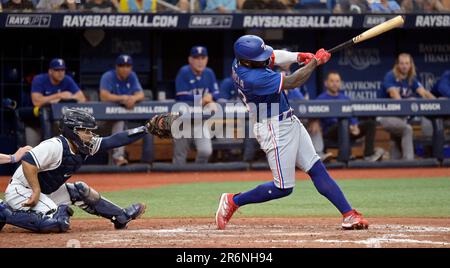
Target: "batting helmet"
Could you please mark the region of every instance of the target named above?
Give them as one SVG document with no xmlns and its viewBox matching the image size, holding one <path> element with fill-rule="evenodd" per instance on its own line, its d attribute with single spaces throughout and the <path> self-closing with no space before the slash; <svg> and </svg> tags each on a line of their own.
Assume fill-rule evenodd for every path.
<svg viewBox="0 0 450 268">
<path fill-rule="evenodd" d="M 264 41 L 260 37 L 253 35 L 244 35 L 237 40 L 234 44 L 234 49 L 235 57 L 239 60 L 261 61 L 265 61 L 270 58 L 273 52 L 273 47 L 265 45 Z"/>
<path fill-rule="evenodd" d="M 84 141 L 79 137 L 78 131 L 83 130 L 89 130 L 89 131 L 97 129 L 97 125 L 94 117 L 89 113 L 79 109 L 67 109 L 64 113 L 60 123 L 60 128 L 63 136 L 69 139 L 74 142 L 77 146 L 79 151 L 84 154 L 93 154 L 94 144 L 92 140 L 88 141 Z M 97 136 L 94 133 L 93 136 Z"/>
</svg>

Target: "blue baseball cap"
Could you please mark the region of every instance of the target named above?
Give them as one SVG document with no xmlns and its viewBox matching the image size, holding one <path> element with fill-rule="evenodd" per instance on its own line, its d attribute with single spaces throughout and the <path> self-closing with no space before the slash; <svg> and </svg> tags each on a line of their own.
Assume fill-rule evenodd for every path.
<svg viewBox="0 0 450 268">
<path fill-rule="evenodd" d="M 208 52 L 206 47 L 202 46 L 194 46 L 191 48 L 190 55 L 190 56 L 194 57 L 199 56 L 208 56 Z"/>
<path fill-rule="evenodd" d="M 133 60 L 131 56 L 125 54 L 121 54 L 123 55 L 118 56 L 116 60 L 116 65 L 133 65 Z"/>
<path fill-rule="evenodd" d="M 53 59 L 52 59 L 49 65 L 50 70 L 51 69 L 60 70 L 65 70 L 66 68 L 66 66 L 64 60 L 59 58 L 55 58 Z"/>
<path fill-rule="evenodd" d="M 273 52 L 273 48 L 271 46 L 265 45 L 264 41 L 260 37 L 253 35 L 244 35 L 239 38 L 234 44 L 234 51 L 235 55 L 238 60 L 263 61 L 265 61 L 270 58 Z"/>
</svg>

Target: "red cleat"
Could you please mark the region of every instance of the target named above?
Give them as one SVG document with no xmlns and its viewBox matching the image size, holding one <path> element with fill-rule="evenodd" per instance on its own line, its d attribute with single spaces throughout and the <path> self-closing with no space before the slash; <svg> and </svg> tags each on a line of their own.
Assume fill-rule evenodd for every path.
<svg viewBox="0 0 450 268">
<path fill-rule="evenodd" d="M 216 213 L 216 222 L 218 229 L 223 230 L 228 222 L 231 218 L 234 213 L 238 208 L 238 206 L 234 203 L 233 198 L 234 194 L 229 193 L 225 193 L 221 196 L 218 209 Z"/>
<path fill-rule="evenodd" d="M 358 229 L 356 230 L 363 229 L 368 229 L 369 224 L 367 220 L 363 218 L 362 214 L 361 214 L 357 211 L 354 209 L 344 214 L 343 217 L 342 228 L 346 230 L 351 230 Z"/>
</svg>

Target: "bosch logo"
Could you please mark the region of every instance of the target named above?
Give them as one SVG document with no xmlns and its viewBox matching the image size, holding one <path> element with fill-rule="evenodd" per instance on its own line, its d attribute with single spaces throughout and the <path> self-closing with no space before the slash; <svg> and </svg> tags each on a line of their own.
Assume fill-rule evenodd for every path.
<svg viewBox="0 0 450 268">
<path fill-rule="evenodd" d="M 307 107 L 305 105 L 301 105 L 300 104 L 299 109 L 300 114 L 306 114 L 307 112 Z"/>
<path fill-rule="evenodd" d="M 416 103 L 412 103 L 411 106 L 411 111 L 414 112 L 418 112 L 419 110 L 419 105 Z"/>
</svg>

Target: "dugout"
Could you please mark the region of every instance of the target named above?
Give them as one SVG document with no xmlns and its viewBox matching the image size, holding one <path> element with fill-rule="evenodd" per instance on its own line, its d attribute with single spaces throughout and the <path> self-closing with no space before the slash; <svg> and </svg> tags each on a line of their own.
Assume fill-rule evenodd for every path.
<svg viewBox="0 0 450 268">
<path fill-rule="evenodd" d="M 174 79 L 179 68 L 186 63 L 190 46 L 198 44 L 206 45 L 209 51 L 209 65 L 215 72 L 219 81 L 230 75 L 230 66 L 233 59 L 232 45 L 235 39 L 246 32 L 260 35 L 274 48 L 288 48 L 293 50 L 314 51 L 321 47 L 328 48 L 348 39 L 365 29 L 390 18 L 390 15 L 378 15 L 280 14 L 233 14 L 227 15 L 205 14 L 78 14 L 0 13 L 0 98 L 16 100 L 18 108 L 30 107 L 30 87 L 32 76 L 47 71 L 48 62 L 55 57 L 64 58 L 68 67 L 68 72 L 85 92 L 90 101 L 98 101 L 98 85 L 101 74 L 114 66 L 114 58 L 121 53 L 131 54 L 135 60 L 134 69 L 137 73 L 149 100 L 157 100 L 163 96 L 168 100 L 174 97 Z M 428 90 L 450 64 L 450 14 L 413 14 L 407 15 L 404 28 L 398 29 L 333 55 L 332 60 L 316 71 L 305 85 L 312 99 L 321 92 L 323 87 L 323 75 L 329 70 L 339 70 L 344 81 L 343 88 L 348 95 L 356 100 L 379 98 L 383 76 L 393 65 L 395 56 L 401 52 L 411 53 L 416 63 L 419 79 Z M 17 140 L 17 123 L 15 111 L 3 105 L 0 114 L 1 149 L 6 153 L 14 151 Z"/>
</svg>

